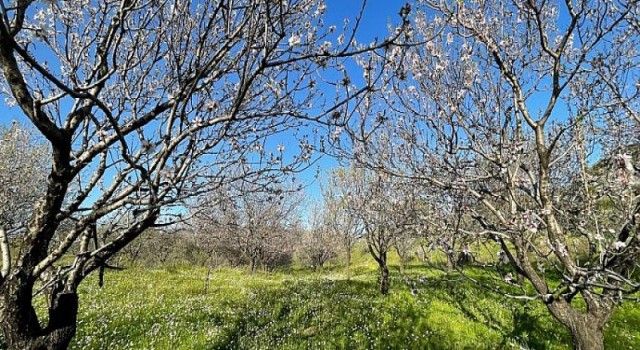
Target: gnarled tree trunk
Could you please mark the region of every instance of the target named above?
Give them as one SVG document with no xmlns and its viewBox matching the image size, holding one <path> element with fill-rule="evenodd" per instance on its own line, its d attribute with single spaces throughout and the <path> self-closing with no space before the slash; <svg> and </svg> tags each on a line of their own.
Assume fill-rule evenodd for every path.
<svg viewBox="0 0 640 350">
<path fill-rule="evenodd" d="M 587 300 L 587 312 L 580 311 L 565 301 L 555 301 L 547 304 L 548 308 L 554 317 L 570 330 L 573 341 L 573 346 L 575 350 L 604 350 L 604 327 L 611 315 L 613 310 L 613 304 L 608 300 L 603 300 L 596 306 Z"/>
<path fill-rule="evenodd" d="M 597 322 L 590 322 L 587 317 L 581 320 L 575 320 L 572 325 L 568 326 L 571 332 L 573 340 L 573 345 L 575 350 L 604 350 L 604 338 L 603 327 Z"/>
<path fill-rule="evenodd" d="M 53 290 L 50 296 L 50 305 L 48 311 L 49 320 L 45 327 L 41 326 L 32 303 L 32 297 L 34 282 L 32 278 L 23 274 L 10 275 L 0 288 L 3 306 L 0 310 L 0 326 L 9 349 L 22 350 L 57 350 L 66 349 L 76 332 L 76 324 L 78 309 L 78 297 L 75 291 Z"/>
</svg>

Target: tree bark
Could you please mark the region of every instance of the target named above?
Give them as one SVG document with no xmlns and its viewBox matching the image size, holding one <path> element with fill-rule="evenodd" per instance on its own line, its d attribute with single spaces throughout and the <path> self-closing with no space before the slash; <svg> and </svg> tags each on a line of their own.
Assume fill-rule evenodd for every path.
<svg viewBox="0 0 640 350">
<path fill-rule="evenodd" d="M 575 350 L 605 350 L 604 341 L 604 336 L 603 327 L 599 327 L 599 322 L 589 322 L 589 318 L 583 318 L 585 319 L 575 321 L 569 328 L 571 332 L 573 340 L 573 346 Z"/>
<path fill-rule="evenodd" d="M 50 300 L 50 306 L 48 310 L 49 318 L 46 328 L 41 326 L 32 303 L 33 279 L 23 274 L 10 276 L 0 288 L 3 306 L 0 310 L 0 326 L 9 349 L 16 350 L 62 350 L 67 348 L 75 334 L 78 308 L 78 297 L 75 292 L 61 291 L 53 291 Z"/>
<path fill-rule="evenodd" d="M 350 280 L 351 278 L 351 271 L 350 267 L 351 263 L 351 248 L 349 247 L 347 247 L 346 252 L 346 272 L 347 280 Z"/>
<path fill-rule="evenodd" d="M 546 305 L 554 317 L 570 330 L 573 341 L 573 346 L 575 350 L 604 350 L 604 327 L 612 313 L 613 309 L 613 305 L 604 301 L 597 307 L 591 307 L 586 313 L 572 307 L 569 303 L 562 301 L 556 301 Z"/>
<path fill-rule="evenodd" d="M 249 270 L 250 275 L 253 275 L 257 267 L 257 257 L 256 259 L 253 255 L 250 260 L 250 264 L 249 268 L 250 272 Z"/>
<path fill-rule="evenodd" d="M 4 227 L 0 226 L 0 252 L 2 259 L 0 266 L 0 283 L 7 277 L 10 271 L 11 267 L 11 260 L 10 247 L 8 239 L 8 235 L 4 229 Z"/>
<path fill-rule="evenodd" d="M 387 266 L 386 263 L 380 265 L 380 290 L 383 295 L 387 295 L 389 292 L 390 283 L 389 280 L 389 271 Z"/>
<path fill-rule="evenodd" d="M 447 251 L 446 253 L 447 261 L 446 268 L 447 272 L 450 272 L 457 268 L 456 262 L 455 253 L 451 251 Z"/>
<path fill-rule="evenodd" d="M 376 262 L 378 263 L 380 276 L 379 277 L 380 290 L 383 295 L 387 295 L 389 291 L 389 272 L 387 264 L 387 251 L 382 249 L 378 249 L 378 254 L 372 245 L 368 242 L 368 247 L 369 251 Z"/>
</svg>

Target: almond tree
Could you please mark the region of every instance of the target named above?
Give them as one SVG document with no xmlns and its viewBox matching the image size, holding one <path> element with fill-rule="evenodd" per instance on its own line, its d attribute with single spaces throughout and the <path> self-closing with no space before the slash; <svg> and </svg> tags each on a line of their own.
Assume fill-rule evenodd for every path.
<svg viewBox="0 0 640 350">
<path fill-rule="evenodd" d="M 271 183 L 278 173 L 295 171 L 309 164 L 313 142 L 321 138 L 304 127 L 309 120 L 330 126 L 341 122 L 365 92 L 371 91 L 379 76 L 373 76 L 357 88 L 347 75 L 344 60 L 358 53 L 378 50 L 383 57 L 394 42 L 388 39 L 369 46 L 355 45 L 352 32 L 337 33 L 334 27 L 323 27 L 322 15 L 326 8 L 323 2 L 307 0 L 278 1 L 266 0 L 143 1 L 125 0 L 104 2 L 15 0 L 0 2 L 0 93 L 33 124 L 50 145 L 50 173 L 20 243 L 22 250 L 0 278 L 0 326 L 10 349 L 65 349 L 75 333 L 78 307 L 77 287 L 92 271 L 106 269 L 108 260 L 150 227 L 171 224 L 186 199 L 236 180 Z M 266 140 L 269 136 L 284 132 L 300 143 L 286 155 Z M 33 306 L 33 295 L 46 290 L 49 300 L 46 321 L 40 320 Z M 75 256 L 71 264 L 60 264 L 60 258 L 73 251 Z M 71 222 L 71 229 L 61 231 L 60 223 Z M 96 227 L 107 228 L 100 236 Z"/>
<path fill-rule="evenodd" d="M 332 170 L 322 188 L 323 199 L 324 203 L 326 220 L 330 228 L 340 241 L 346 257 L 345 267 L 347 279 L 351 279 L 351 257 L 353 248 L 355 244 L 363 235 L 364 228 L 360 219 L 359 215 L 355 212 L 356 208 L 351 207 L 353 198 L 351 196 L 355 195 L 356 187 L 358 184 L 350 180 L 349 174 L 350 170 L 342 168 Z"/>
<path fill-rule="evenodd" d="M 390 281 L 388 262 L 388 254 L 397 238 L 414 229 L 416 221 L 415 201 L 410 194 L 409 188 L 405 184 L 395 181 L 384 173 L 378 173 L 365 168 L 353 167 L 347 170 L 347 180 L 352 184 L 348 185 L 351 190 L 346 199 L 346 203 L 351 215 L 355 215 L 362 226 L 368 250 L 378 265 L 379 275 L 380 292 L 385 295 L 389 293 Z"/>
<path fill-rule="evenodd" d="M 474 260 L 474 255 L 470 245 L 476 240 L 464 234 L 465 214 L 469 209 L 469 203 L 466 203 L 465 198 L 460 192 L 433 190 L 429 196 L 422 196 L 423 200 L 421 203 L 420 212 L 419 235 L 430 248 L 430 250 L 439 250 L 446 256 L 446 270 L 449 271 L 455 270 Z"/>
<path fill-rule="evenodd" d="M 32 131 L 20 125 L 16 122 L 12 122 L 11 126 L 0 128 L 0 201 L 1 205 L 0 210 L 0 252 L 2 256 L 2 268 L 0 276 L 8 275 L 11 262 L 9 236 L 16 236 L 24 231 L 27 225 L 30 214 L 38 197 L 38 193 L 42 191 L 47 175 L 48 148 L 44 141 L 37 139 Z"/>
<path fill-rule="evenodd" d="M 308 228 L 300 228 L 299 247 L 303 258 L 309 262 L 314 272 L 319 268 L 323 268 L 324 264 L 332 259 L 336 257 L 336 248 L 338 239 L 343 237 L 336 235 L 332 229 L 333 225 L 332 221 L 333 217 L 327 213 L 327 207 L 316 204 L 312 205 L 308 217 Z"/>
<path fill-rule="evenodd" d="M 292 191 L 284 191 L 280 188 L 264 188 L 251 184 L 241 183 L 236 185 L 229 186 L 207 195 L 192 205 L 193 217 L 193 229 L 204 240 L 212 242 L 214 251 L 233 264 L 247 264 L 252 275 L 259 266 L 265 269 L 273 266 L 283 257 L 291 257 L 293 248 L 291 241 L 299 225 L 297 221 L 301 201 L 299 195 Z"/>
<path fill-rule="evenodd" d="M 394 68 L 387 73 L 396 77 L 386 92 L 380 93 L 352 124 L 353 156 L 369 166 L 425 186 L 425 191 L 463 192 L 475 200 L 463 205 L 466 215 L 458 232 L 474 239 L 493 241 L 489 248 L 498 251 L 530 285 L 518 297 L 541 300 L 553 316 L 571 331 L 575 349 L 603 349 L 603 330 L 617 303 L 639 291 L 640 283 L 634 273 L 640 251 L 640 210 L 637 180 L 637 152 L 631 152 L 638 143 L 640 92 L 640 8 L 637 1 L 487 1 L 420 1 L 421 9 L 413 19 L 413 48 L 395 50 Z M 491 288 L 513 295 L 511 278 L 505 283 L 498 282 Z M 376 142 L 380 134 L 392 139 L 392 151 L 388 142 Z"/>
</svg>

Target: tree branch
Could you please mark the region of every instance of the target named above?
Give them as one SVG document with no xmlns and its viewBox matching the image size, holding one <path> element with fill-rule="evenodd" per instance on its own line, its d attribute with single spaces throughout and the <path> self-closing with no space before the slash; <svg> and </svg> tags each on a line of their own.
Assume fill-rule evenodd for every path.
<svg viewBox="0 0 640 350">
<path fill-rule="evenodd" d="M 11 267 L 11 263 L 10 248 L 9 244 L 8 237 L 4 228 L 5 227 L 0 227 L 0 253 L 2 257 L 2 263 L 0 273 L 0 284 L 2 284 L 3 279 L 7 277 L 10 271 Z"/>
</svg>

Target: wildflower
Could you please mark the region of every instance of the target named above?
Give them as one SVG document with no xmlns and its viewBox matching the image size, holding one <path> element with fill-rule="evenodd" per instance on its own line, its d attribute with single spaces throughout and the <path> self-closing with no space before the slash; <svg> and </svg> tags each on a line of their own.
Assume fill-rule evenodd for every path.
<svg viewBox="0 0 640 350">
<path fill-rule="evenodd" d="M 619 250 L 624 249 L 622 248 L 626 247 L 626 243 L 622 241 L 616 241 L 614 244 L 614 249 Z"/>
<path fill-rule="evenodd" d="M 504 281 L 507 283 L 512 283 L 513 279 L 513 276 L 511 272 L 507 273 L 504 277 Z"/>
</svg>

